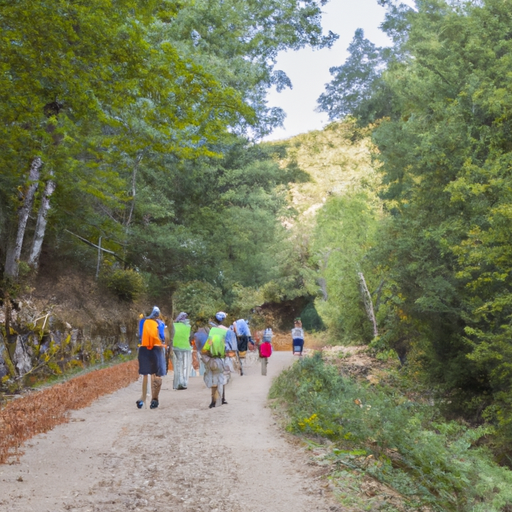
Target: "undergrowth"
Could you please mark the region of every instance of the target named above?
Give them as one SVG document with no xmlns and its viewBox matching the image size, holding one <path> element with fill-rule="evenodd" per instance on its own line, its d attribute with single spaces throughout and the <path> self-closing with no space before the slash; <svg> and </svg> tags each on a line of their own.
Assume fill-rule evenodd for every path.
<svg viewBox="0 0 512 512">
<path fill-rule="evenodd" d="M 405 510 L 421 510 L 479 512 L 512 512 L 512 472 L 496 464 L 485 447 L 477 445 L 479 440 L 491 432 L 489 427 L 470 428 L 456 422 L 444 422 L 434 405 L 413 402 L 397 389 L 384 386 L 374 387 L 342 376 L 337 368 L 325 362 L 320 353 L 298 361 L 275 380 L 269 396 L 285 404 L 288 414 L 288 430 L 315 440 L 329 439 L 331 448 L 328 457 L 339 473 L 360 473 L 392 488 L 402 496 Z"/>
</svg>

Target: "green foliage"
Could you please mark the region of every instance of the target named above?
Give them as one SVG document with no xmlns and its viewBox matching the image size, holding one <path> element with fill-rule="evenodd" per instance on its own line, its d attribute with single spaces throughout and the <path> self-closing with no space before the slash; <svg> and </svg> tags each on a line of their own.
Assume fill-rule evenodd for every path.
<svg viewBox="0 0 512 512">
<path fill-rule="evenodd" d="M 344 64 L 338 67 L 332 67 L 328 70 L 334 78 L 326 87 L 325 92 L 321 94 L 318 100 L 319 109 L 327 113 L 331 121 L 342 119 L 351 115 L 355 117 L 362 123 L 367 123 L 390 114 L 393 96 L 388 86 L 381 76 L 389 57 L 383 48 L 379 48 L 365 38 L 362 29 L 357 29 L 353 40 L 347 50 L 349 55 Z"/>
<path fill-rule="evenodd" d="M 233 298 L 229 306 L 229 310 L 235 319 L 241 318 L 248 318 L 252 310 L 257 306 L 263 304 L 263 294 L 261 290 L 240 286 L 242 285 L 235 284 L 230 291 Z"/>
<path fill-rule="evenodd" d="M 4 257 L 17 229 L 17 210 L 26 190 L 26 170 L 36 156 L 43 160 L 42 174 L 33 209 L 40 207 L 44 183 L 52 176 L 56 184 L 48 220 L 46 248 L 94 268 L 94 254 L 84 243 L 101 244 L 110 256 L 149 275 L 155 293 L 170 296 L 179 281 L 206 280 L 226 293 L 234 282 L 257 288 L 280 273 L 272 263 L 272 246 L 285 235 L 280 222 L 284 209 L 287 184 L 297 173 L 279 168 L 268 151 L 254 145 L 250 138 L 265 134 L 282 121 L 282 111 L 266 107 L 266 90 L 275 84 L 279 89 L 292 85 L 284 73 L 274 68 L 279 50 L 330 46 L 337 37 L 333 34 L 323 35 L 320 23 L 322 0 L 250 1 L 187 1 L 177 4 L 131 0 L 78 2 L 42 1 L 35 6 L 25 0 L 3 4 L 0 25 L 0 134 L 2 142 L 0 166 L 7 171 L 0 176 L 0 257 Z M 24 237 L 26 246 L 35 226 L 30 220 Z M 219 238 L 228 232 L 232 234 L 223 247 Z"/>
<path fill-rule="evenodd" d="M 199 323 L 204 323 L 214 316 L 217 311 L 226 309 L 226 306 L 222 299 L 222 293 L 220 289 L 216 288 L 210 283 L 199 281 L 189 281 L 191 282 L 180 284 L 174 296 L 176 311 L 184 311 L 193 319 Z"/>
<path fill-rule="evenodd" d="M 139 299 L 146 291 L 146 284 L 142 275 L 138 272 L 134 270 L 117 268 L 112 270 L 106 270 L 101 273 L 101 280 L 110 291 L 121 300 L 126 301 L 133 302 Z"/>
<path fill-rule="evenodd" d="M 374 121 L 373 138 L 378 150 L 375 154 L 382 176 L 381 195 L 388 218 L 381 224 L 367 258 L 375 277 L 369 278 L 374 286 L 379 280 L 378 315 L 382 343 L 396 350 L 403 359 L 413 352 L 419 357 L 430 379 L 450 394 L 452 412 L 475 418 L 493 402 L 486 415 L 497 424 L 502 447 L 509 445 L 512 408 L 509 397 L 512 383 L 509 324 L 512 312 L 510 251 L 511 189 L 510 158 L 511 95 L 510 76 L 511 14 L 507 5 L 497 0 L 477 2 L 455 2 L 436 0 L 431 2 L 417 1 L 415 10 L 387 1 L 388 14 L 383 27 L 394 43 L 389 49 L 377 49 L 357 33 L 346 64 L 334 70 L 337 74 L 322 98 L 325 107 L 335 114 L 358 113 L 360 122 Z"/>
<path fill-rule="evenodd" d="M 314 303 L 309 303 L 300 314 L 301 321 L 303 326 L 305 330 L 311 332 L 320 331 L 325 329 L 322 319 L 319 315 L 315 307 Z"/>
<path fill-rule="evenodd" d="M 398 491 L 404 498 L 409 511 L 425 506 L 441 511 L 499 511 L 512 504 L 512 473 L 507 469 L 494 464 L 488 450 L 477 446 L 477 441 L 491 432 L 488 428 L 470 429 L 455 422 L 442 422 L 434 407 L 412 402 L 405 396 L 392 389 L 370 387 L 343 377 L 317 353 L 314 357 L 303 359 L 281 374 L 273 383 L 270 396 L 284 401 L 290 417 L 289 430 L 318 438 L 328 438 L 335 444 L 330 458 L 337 463 L 364 472 Z"/>
<path fill-rule="evenodd" d="M 319 273 L 325 284 L 324 297 L 317 299 L 315 305 L 325 324 L 340 336 L 349 340 L 372 340 L 372 326 L 367 316 L 361 293 L 359 273 L 365 268 L 364 258 L 374 242 L 374 236 L 378 223 L 378 213 L 377 206 L 372 204 L 369 195 L 363 192 L 330 197 L 317 216 L 317 223 L 312 246 L 318 260 Z M 372 274 L 366 274 L 367 280 Z"/>
</svg>

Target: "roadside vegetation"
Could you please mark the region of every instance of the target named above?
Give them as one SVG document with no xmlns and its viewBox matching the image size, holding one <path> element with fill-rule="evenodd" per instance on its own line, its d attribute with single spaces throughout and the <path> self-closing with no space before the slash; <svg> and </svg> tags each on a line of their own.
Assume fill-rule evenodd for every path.
<svg viewBox="0 0 512 512">
<path fill-rule="evenodd" d="M 395 362 L 380 372 L 379 382 L 371 385 L 366 378 L 358 378 L 350 372 L 350 357 L 327 356 L 318 351 L 311 357 L 305 357 L 283 372 L 274 382 L 269 395 L 284 413 L 285 425 L 288 431 L 303 438 L 313 451 L 320 447 L 319 463 L 326 467 L 336 495 L 347 510 L 496 512 L 512 510 L 512 471 L 495 463 L 492 452 L 485 445 L 485 439 L 492 430 L 489 426 L 472 427 L 463 422 L 446 420 L 428 390 L 415 383 L 406 369 L 399 370 Z"/>
</svg>

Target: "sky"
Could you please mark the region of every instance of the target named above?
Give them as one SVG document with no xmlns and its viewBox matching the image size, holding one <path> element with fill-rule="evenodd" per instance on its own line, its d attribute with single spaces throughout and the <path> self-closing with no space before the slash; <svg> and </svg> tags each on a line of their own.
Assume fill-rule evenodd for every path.
<svg viewBox="0 0 512 512">
<path fill-rule="evenodd" d="M 315 112 L 318 97 L 324 92 L 325 86 L 332 78 L 328 68 L 342 65 L 348 56 L 347 50 L 357 28 L 362 28 L 366 38 L 378 46 L 389 46 L 388 37 L 378 28 L 384 19 L 385 9 L 378 5 L 377 0 L 330 0 L 323 8 L 324 15 L 322 25 L 326 34 L 330 30 L 340 36 L 331 49 L 314 50 L 306 49 L 293 52 L 282 52 L 279 56 L 275 69 L 280 69 L 286 72 L 293 84 L 293 90 L 287 89 L 279 93 L 274 90 L 270 91 L 268 98 L 268 105 L 281 107 L 287 114 L 283 128 L 279 128 L 263 139 L 267 141 L 285 139 L 301 133 L 321 129 L 328 123 L 327 114 Z"/>
</svg>

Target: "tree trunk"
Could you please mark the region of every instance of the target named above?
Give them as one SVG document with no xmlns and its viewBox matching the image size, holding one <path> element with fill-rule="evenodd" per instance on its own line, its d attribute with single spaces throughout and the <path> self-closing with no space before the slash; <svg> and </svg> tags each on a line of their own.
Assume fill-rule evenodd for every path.
<svg viewBox="0 0 512 512">
<path fill-rule="evenodd" d="M 378 336 L 378 329 L 373 307 L 373 304 L 363 273 L 358 273 L 360 280 L 361 291 L 364 303 L 367 313 L 369 319 L 373 325 L 373 331 L 374 337 Z"/>
<path fill-rule="evenodd" d="M 7 251 L 4 275 L 7 277 L 15 280 L 18 277 L 19 263 L 27 222 L 32 206 L 35 193 L 37 189 L 42 165 L 42 161 L 40 157 L 35 157 L 32 162 L 29 174 L 29 185 L 27 190 L 23 199 L 23 204 L 18 213 L 19 220 L 17 233 L 14 243 Z"/>
<path fill-rule="evenodd" d="M 28 262 L 31 267 L 38 269 L 39 260 L 46 229 L 48 212 L 50 208 L 50 198 L 54 191 L 55 191 L 56 185 L 52 178 L 50 177 L 46 184 L 38 214 L 34 236 L 31 251 Z M 50 176 L 54 176 L 52 172 Z"/>
</svg>

